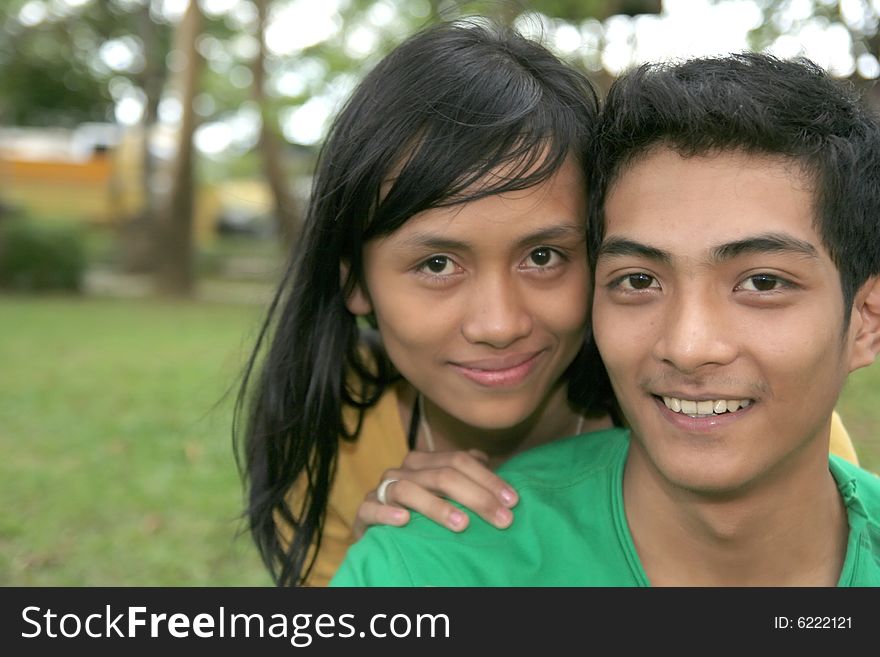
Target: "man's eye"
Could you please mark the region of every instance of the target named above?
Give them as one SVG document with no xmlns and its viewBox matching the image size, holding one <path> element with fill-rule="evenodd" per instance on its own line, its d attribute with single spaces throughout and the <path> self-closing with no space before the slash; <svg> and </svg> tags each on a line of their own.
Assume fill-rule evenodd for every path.
<svg viewBox="0 0 880 657">
<path fill-rule="evenodd" d="M 560 257 L 558 253 L 549 247 L 540 247 L 531 251 L 527 258 L 527 265 L 538 267 L 546 267 L 556 263 L 557 259 Z"/>
<path fill-rule="evenodd" d="M 785 287 L 785 281 L 779 277 L 769 274 L 758 274 L 749 277 L 742 282 L 739 287 L 744 290 L 750 291 L 765 292 L 772 291 L 781 287 Z"/>
<path fill-rule="evenodd" d="M 624 289 L 639 290 L 643 290 L 655 287 L 659 287 L 659 285 L 654 277 L 644 273 L 635 273 L 623 276 L 619 281 L 618 286 Z"/>
<path fill-rule="evenodd" d="M 455 269 L 454 265 L 451 259 L 446 256 L 436 255 L 438 256 L 432 256 L 422 263 L 420 267 L 421 270 L 434 275 L 448 275 L 454 273 Z"/>
</svg>

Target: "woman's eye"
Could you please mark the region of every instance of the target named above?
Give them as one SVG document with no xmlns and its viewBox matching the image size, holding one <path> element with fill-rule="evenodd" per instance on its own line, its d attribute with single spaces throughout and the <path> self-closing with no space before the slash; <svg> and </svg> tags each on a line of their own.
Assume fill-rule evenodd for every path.
<svg viewBox="0 0 880 657">
<path fill-rule="evenodd" d="M 422 263 L 420 269 L 432 275 L 448 275 L 454 273 L 455 269 L 454 265 L 451 259 L 446 256 L 436 255 L 438 256 L 432 256 Z"/>
<path fill-rule="evenodd" d="M 638 290 L 643 290 L 655 287 L 659 287 L 659 285 L 654 277 L 644 273 L 635 273 L 623 276 L 619 281 L 619 286 L 625 289 Z"/>
<path fill-rule="evenodd" d="M 776 276 L 769 274 L 757 274 L 747 278 L 738 286 L 742 289 L 748 291 L 767 292 L 786 286 L 786 282 L 782 279 Z"/>
<path fill-rule="evenodd" d="M 558 252 L 551 248 L 547 247 L 539 247 L 532 250 L 526 258 L 525 267 L 544 268 L 558 264 L 558 260 L 562 257 Z"/>
</svg>

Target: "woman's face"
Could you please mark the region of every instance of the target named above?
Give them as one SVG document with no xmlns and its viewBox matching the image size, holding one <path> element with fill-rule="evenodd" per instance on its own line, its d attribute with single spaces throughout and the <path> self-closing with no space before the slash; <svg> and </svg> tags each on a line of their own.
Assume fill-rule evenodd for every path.
<svg viewBox="0 0 880 657">
<path fill-rule="evenodd" d="M 365 288 L 359 287 L 349 297 L 347 307 L 355 314 L 374 312 L 387 354 L 403 376 L 443 411 L 476 429 L 503 429 L 527 420 L 549 396 L 582 345 L 589 306 L 589 284 L 584 235 L 585 199 L 583 175 L 575 162 L 569 159 L 552 178 L 527 190 L 496 195 L 454 207 L 434 209 L 416 215 L 391 235 L 369 242 L 364 249 Z"/>
</svg>

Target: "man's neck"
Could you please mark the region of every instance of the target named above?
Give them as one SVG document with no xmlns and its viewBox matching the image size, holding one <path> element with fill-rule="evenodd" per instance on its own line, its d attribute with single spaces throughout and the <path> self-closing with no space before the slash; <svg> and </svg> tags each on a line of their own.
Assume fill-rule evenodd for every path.
<svg viewBox="0 0 880 657">
<path fill-rule="evenodd" d="M 828 467 L 827 452 L 817 457 L 813 446 L 743 490 L 721 495 L 707 495 L 677 487 L 660 475 L 634 440 L 631 447 L 624 477 L 624 505 L 631 534 L 646 573 L 653 586 L 834 586 L 838 581 L 845 557 L 848 534 L 846 509 Z"/>
</svg>

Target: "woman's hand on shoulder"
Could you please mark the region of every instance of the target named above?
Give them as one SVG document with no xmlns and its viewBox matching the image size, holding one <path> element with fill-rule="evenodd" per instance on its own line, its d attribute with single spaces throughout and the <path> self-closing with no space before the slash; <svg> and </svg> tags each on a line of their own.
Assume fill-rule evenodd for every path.
<svg viewBox="0 0 880 657">
<path fill-rule="evenodd" d="M 377 496 L 378 487 L 369 493 L 359 507 L 353 530 L 355 539 L 359 539 L 368 527 L 377 524 L 403 526 L 410 520 L 409 509 L 418 512 L 453 531 L 461 531 L 468 526 L 469 516 L 448 501 L 453 500 L 476 513 L 487 522 L 499 528 L 506 528 L 514 519 L 510 510 L 518 501 L 518 496 L 509 485 L 489 468 L 487 455 L 477 450 L 436 453 L 413 451 L 408 454 L 400 468 L 385 470 L 381 481 L 395 480 L 385 487 L 386 504 L 381 503 Z"/>
</svg>

